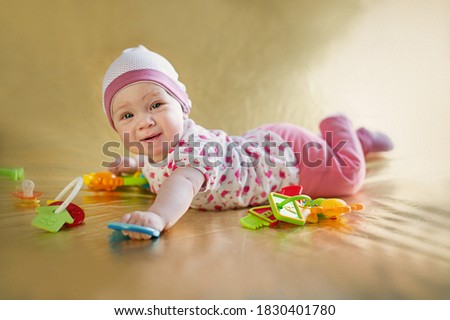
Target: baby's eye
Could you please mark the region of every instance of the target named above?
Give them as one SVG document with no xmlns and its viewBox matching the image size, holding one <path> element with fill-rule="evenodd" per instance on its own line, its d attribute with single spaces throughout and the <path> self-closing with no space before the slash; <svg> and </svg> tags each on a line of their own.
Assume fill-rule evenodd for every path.
<svg viewBox="0 0 450 320">
<path fill-rule="evenodd" d="M 129 119 L 133 117 L 133 114 L 129 113 L 125 113 L 122 117 L 122 119 Z"/>
<path fill-rule="evenodd" d="M 153 104 L 150 108 L 150 110 L 152 110 L 156 109 L 161 106 L 161 103 L 157 103 Z"/>
</svg>

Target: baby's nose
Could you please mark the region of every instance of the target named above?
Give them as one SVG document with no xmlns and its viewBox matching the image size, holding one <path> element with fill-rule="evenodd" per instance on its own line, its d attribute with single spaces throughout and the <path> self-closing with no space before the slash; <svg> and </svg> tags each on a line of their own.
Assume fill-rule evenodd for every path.
<svg viewBox="0 0 450 320">
<path fill-rule="evenodd" d="M 144 128 L 147 128 L 154 125 L 156 123 L 151 115 L 144 115 L 146 116 L 142 116 L 139 122 L 139 127 L 140 129 Z"/>
</svg>

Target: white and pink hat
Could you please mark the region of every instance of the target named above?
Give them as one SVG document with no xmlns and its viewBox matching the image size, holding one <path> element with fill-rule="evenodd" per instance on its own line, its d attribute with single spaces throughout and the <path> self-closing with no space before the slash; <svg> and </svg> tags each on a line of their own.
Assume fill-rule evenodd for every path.
<svg viewBox="0 0 450 320">
<path fill-rule="evenodd" d="M 160 55 L 147 49 L 142 44 L 137 47 L 126 49 L 122 53 L 110 66 L 104 77 L 103 84 L 103 108 L 113 129 L 114 127 L 112 117 L 111 106 L 114 96 L 123 88 L 134 83 L 144 81 L 150 81 L 162 87 L 180 103 L 184 113 L 189 114 L 191 107 L 191 102 L 187 94 L 185 85 L 178 80 L 178 74 L 169 61 Z"/>
</svg>

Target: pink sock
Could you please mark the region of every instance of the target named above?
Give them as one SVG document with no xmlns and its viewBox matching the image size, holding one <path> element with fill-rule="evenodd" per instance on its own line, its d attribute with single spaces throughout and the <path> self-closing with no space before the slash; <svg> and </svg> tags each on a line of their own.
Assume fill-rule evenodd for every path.
<svg viewBox="0 0 450 320">
<path fill-rule="evenodd" d="M 376 152 L 380 152 L 389 151 L 393 149 L 393 143 L 391 139 L 385 134 L 380 132 L 376 132 L 370 131 L 362 127 L 356 131 L 358 137 L 360 141 L 365 155 L 369 153 Z"/>
</svg>

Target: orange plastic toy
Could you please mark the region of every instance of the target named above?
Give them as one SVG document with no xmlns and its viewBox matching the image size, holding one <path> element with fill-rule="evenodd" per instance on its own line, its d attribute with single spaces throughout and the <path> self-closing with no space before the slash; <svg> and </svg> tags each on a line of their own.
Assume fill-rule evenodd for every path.
<svg viewBox="0 0 450 320">
<path fill-rule="evenodd" d="M 142 186 L 148 183 L 145 177 L 141 176 L 141 172 L 137 172 L 133 175 L 129 176 L 118 176 L 110 172 L 96 172 L 88 174 L 83 175 L 83 182 L 87 185 L 89 189 L 97 191 L 114 191 L 117 187 L 126 186 Z"/>
<path fill-rule="evenodd" d="M 348 205 L 344 200 L 335 198 L 325 199 L 321 201 L 318 206 L 314 206 L 310 208 L 311 215 L 316 215 L 321 214 L 329 218 L 335 219 L 340 216 L 344 214 L 349 213 L 352 211 L 359 211 L 364 209 L 364 205 L 360 203 L 356 203 L 354 204 Z"/>
</svg>

